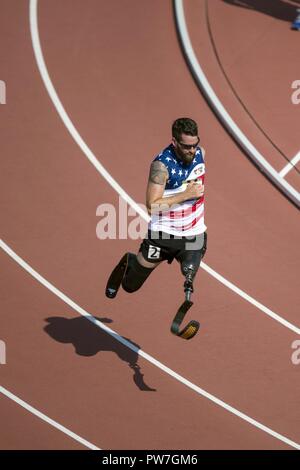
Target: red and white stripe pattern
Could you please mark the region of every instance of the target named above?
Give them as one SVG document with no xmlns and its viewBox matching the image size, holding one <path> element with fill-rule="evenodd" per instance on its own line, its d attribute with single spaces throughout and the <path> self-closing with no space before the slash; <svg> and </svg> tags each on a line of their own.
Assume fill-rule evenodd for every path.
<svg viewBox="0 0 300 470">
<path fill-rule="evenodd" d="M 204 221 L 204 195 L 199 199 L 193 199 L 174 206 L 169 210 L 161 212 L 158 214 L 153 214 L 150 221 L 149 228 L 154 231 L 161 231 L 178 236 L 188 236 L 197 235 L 203 233 L 206 229 Z M 205 163 L 200 163 L 192 168 L 187 178 L 177 188 L 171 189 L 165 189 L 163 196 L 164 199 L 184 191 L 190 181 L 195 181 L 204 184 L 205 174 Z"/>
</svg>

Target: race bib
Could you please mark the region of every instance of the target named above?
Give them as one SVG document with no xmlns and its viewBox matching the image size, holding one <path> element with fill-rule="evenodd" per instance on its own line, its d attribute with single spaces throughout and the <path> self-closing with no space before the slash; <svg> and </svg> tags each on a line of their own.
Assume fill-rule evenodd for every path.
<svg viewBox="0 0 300 470">
<path fill-rule="evenodd" d="M 159 247 L 154 246 L 150 245 L 148 249 L 148 258 L 151 259 L 158 259 L 160 258 L 161 248 Z"/>
</svg>

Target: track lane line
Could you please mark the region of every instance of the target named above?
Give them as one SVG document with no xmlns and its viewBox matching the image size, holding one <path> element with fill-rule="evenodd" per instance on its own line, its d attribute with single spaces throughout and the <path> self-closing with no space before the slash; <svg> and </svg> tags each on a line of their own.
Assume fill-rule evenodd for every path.
<svg viewBox="0 0 300 470">
<path fill-rule="evenodd" d="M 121 197 L 147 222 L 150 222 L 150 217 L 126 192 L 108 172 L 98 160 L 91 150 L 84 141 L 70 119 L 63 106 L 60 100 L 49 75 L 42 52 L 39 36 L 37 14 L 38 0 L 30 0 L 30 9 L 29 13 L 30 17 L 30 28 L 33 48 L 39 71 L 47 91 L 61 119 L 73 138 L 84 154 L 96 169 Z M 282 317 L 265 306 L 237 287 L 204 263 L 202 262 L 200 267 L 213 277 L 230 289 L 270 317 L 295 333 L 300 334 L 300 329 L 286 320 Z"/>
<path fill-rule="evenodd" d="M 0 385 L 0 393 L 1 393 L 31 413 L 47 423 L 81 444 L 86 447 L 92 450 L 102 450 L 93 444 L 76 434 L 52 419 L 15 395 L 5 388 Z"/>
<path fill-rule="evenodd" d="M 205 95 L 211 106 L 227 130 L 249 156 L 278 188 L 285 193 L 288 198 L 295 203 L 298 208 L 300 207 L 300 193 L 282 177 L 248 139 L 231 117 L 214 91 L 202 69 L 194 51 L 188 31 L 184 13 L 183 0 L 173 0 L 176 24 L 182 46 L 183 51 L 196 82 L 200 89 Z"/>
<path fill-rule="evenodd" d="M 284 168 L 279 172 L 279 174 L 281 177 L 285 177 L 297 164 L 300 160 L 300 150 L 292 159 L 289 163 L 288 162 Z"/>
<path fill-rule="evenodd" d="M 277 314 L 267 307 L 262 304 L 232 283 L 216 272 L 211 268 L 203 262 L 200 263 L 203 269 L 214 277 L 231 290 L 244 299 L 260 310 L 268 316 L 279 323 L 299 335 L 300 335 L 300 328 L 286 320 L 281 316 Z"/>
<path fill-rule="evenodd" d="M 145 213 L 139 206 L 124 190 L 110 174 L 99 161 L 85 142 L 75 127 L 64 108 L 53 85 L 44 60 L 39 37 L 37 18 L 37 8 L 38 0 L 30 0 L 30 28 L 33 48 L 38 68 L 47 91 L 56 109 L 64 124 L 73 138 L 87 158 L 108 183 L 128 204 L 132 206 L 137 213 L 142 217 L 145 218 Z"/>
<path fill-rule="evenodd" d="M 150 355 L 138 348 L 129 341 L 125 339 L 116 332 L 98 320 L 44 278 L 19 256 L 0 238 L 0 247 L 16 262 L 34 278 L 77 312 L 95 325 L 108 333 L 112 337 L 167 374 L 202 396 L 229 412 L 276 439 L 300 451 L 300 444 L 275 431 L 247 415 L 206 391 L 174 371 Z"/>
</svg>

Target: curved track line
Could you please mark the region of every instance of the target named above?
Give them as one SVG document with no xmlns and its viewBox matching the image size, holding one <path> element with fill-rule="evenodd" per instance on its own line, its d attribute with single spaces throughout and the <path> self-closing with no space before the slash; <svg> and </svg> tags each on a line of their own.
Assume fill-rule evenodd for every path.
<svg viewBox="0 0 300 470">
<path fill-rule="evenodd" d="M 201 388 L 188 380 L 160 362 L 150 355 L 140 349 L 98 320 L 59 290 L 37 272 L 21 258 L 0 238 L 0 247 L 15 261 L 32 276 L 43 285 L 81 315 L 106 332 L 115 339 L 164 372 L 194 391 L 198 394 L 204 397 L 231 413 L 255 427 L 290 446 L 296 449 L 300 450 L 300 444 L 293 441 L 252 418 Z"/>
<path fill-rule="evenodd" d="M 70 437 L 86 447 L 93 450 L 102 450 L 84 439 L 52 419 L 47 416 L 18 397 L 0 385 L 0 393 L 1 393 L 31 413 L 39 418 L 57 429 Z"/>
<path fill-rule="evenodd" d="M 47 91 L 56 109 L 64 124 L 70 133 L 72 137 L 92 164 L 104 178 L 128 204 L 132 206 L 137 213 L 142 217 L 145 218 L 145 213 L 133 199 L 131 198 L 108 172 L 98 160 L 82 138 L 66 112 L 59 98 L 53 85 L 46 67 L 41 48 L 39 37 L 37 19 L 37 8 L 38 0 L 30 0 L 30 28 L 33 48 L 40 73 Z"/>
<path fill-rule="evenodd" d="M 300 174 L 299 170 L 287 156 L 272 139 L 262 127 L 242 99 L 232 82 L 223 65 L 222 60 L 218 52 L 218 50 L 212 29 L 210 19 L 209 9 L 208 5 L 208 0 L 205 0 L 206 19 L 208 31 L 210 38 L 211 43 L 216 59 L 224 77 L 230 88 L 238 101 L 257 128 L 279 154 L 289 163 L 291 163 L 291 169 L 293 168 L 296 172 Z M 279 173 L 280 176 L 285 177 L 284 173 L 283 175 L 281 170 Z"/>
<path fill-rule="evenodd" d="M 208 101 L 226 129 L 229 131 L 232 136 L 245 151 L 249 156 L 275 185 L 298 207 L 300 207 L 300 195 L 272 166 L 254 146 L 233 120 L 222 104 L 212 88 L 203 71 L 197 59 L 188 33 L 183 6 L 183 0 L 173 0 L 176 20 L 177 28 L 184 53 L 197 84 L 205 95 Z"/>
<path fill-rule="evenodd" d="M 265 306 L 243 291 L 226 279 L 216 272 L 212 270 L 209 266 L 205 265 L 205 263 L 201 262 L 201 266 L 210 274 L 218 280 L 227 287 L 250 303 L 270 317 L 297 334 L 300 335 L 300 328 L 299 328 L 286 320 Z"/>
<path fill-rule="evenodd" d="M 59 98 L 51 80 L 46 66 L 41 47 L 38 29 L 37 10 L 38 0 L 30 0 L 30 26 L 32 42 L 34 52 L 39 70 L 46 89 L 61 119 L 73 138 L 86 156 L 96 169 L 126 202 L 133 207 L 136 212 L 147 222 L 150 222 L 150 217 L 121 187 L 111 176 L 89 148 L 80 135 L 66 112 Z M 220 282 L 252 304 L 270 317 L 300 335 L 300 329 L 292 324 L 257 301 L 237 287 L 204 263 L 202 262 L 200 267 Z"/>
<path fill-rule="evenodd" d="M 296 169 L 298 171 L 296 166 L 297 164 L 300 160 L 300 150 L 279 173 L 282 177 L 285 177 L 292 169 Z"/>
</svg>

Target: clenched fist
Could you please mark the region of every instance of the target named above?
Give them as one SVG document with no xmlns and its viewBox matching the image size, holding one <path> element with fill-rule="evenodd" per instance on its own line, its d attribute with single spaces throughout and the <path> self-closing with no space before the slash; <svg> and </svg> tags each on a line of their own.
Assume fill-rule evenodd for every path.
<svg viewBox="0 0 300 470">
<path fill-rule="evenodd" d="M 185 197 L 186 195 L 186 200 L 193 199 L 198 199 L 202 197 L 204 193 L 204 185 L 202 185 L 201 181 L 191 181 L 193 182 L 189 182 L 185 191 L 184 190 Z"/>
</svg>

